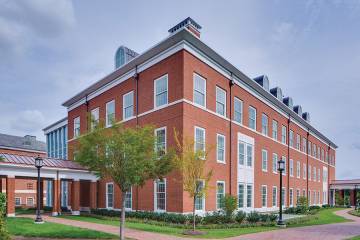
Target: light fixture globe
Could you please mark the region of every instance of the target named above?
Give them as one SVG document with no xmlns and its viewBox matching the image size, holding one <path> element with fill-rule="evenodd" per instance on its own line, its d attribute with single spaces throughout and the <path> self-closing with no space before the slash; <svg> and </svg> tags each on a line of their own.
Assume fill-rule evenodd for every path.
<svg viewBox="0 0 360 240">
<path fill-rule="evenodd" d="M 284 172 L 285 166 L 285 161 L 281 159 L 278 161 L 278 171 L 282 172 L 283 170 Z"/>
<path fill-rule="evenodd" d="M 35 158 L 35 166 L 36 168 L 40 168 L 43 167 L 43 159 L 39 156 Z"/>
</svg>

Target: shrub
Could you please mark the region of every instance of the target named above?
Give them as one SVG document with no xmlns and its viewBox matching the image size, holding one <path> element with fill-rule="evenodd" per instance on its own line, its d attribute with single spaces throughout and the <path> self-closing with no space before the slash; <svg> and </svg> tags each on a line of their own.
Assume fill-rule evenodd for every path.
<svg viewBox="0 0 360 240">
<path fill-rule="evenodd" d="M 292 207 L 290 207 L 286 209 L 285 208 L 284 213 L 289 214 L 295 214 L 296 212 L 296 208 Z"/>
<path fill-rule="evenodd" d="M 5 224 L 4 216 L 6 212 L 6 196 L 5 194 L 0 192 L 0 239 L 3 240 L 9 240 L 11 239 L 6 227 L 6 222 Z"/>
<path fill-rule="evenodd" d="M 322 208 L 329 208 L 332 207 L 328 204 L 324 204 L 323 203 Z"/>
<path fill-rule="evenodd" d="M 223 212 L 218 211 L 211 214 L 208 213 L 203 217 L 202 222 L 204 224 L 218 224 L 233 223 L 234 221 L 234 219 L 232 217 L 222 213 Z"/>
<path fill-rule="evenodd" d="M 246 217 L 246 213 L 242 211 L 238 211 L 235 216 L 235 221 L 240 224 L 244 221 Z"/>
<path fill-rule="evenodd" d="M 270 223 L 271 222 L 275 222 L 277 220 L 278 216 L 278 215 L 274 213 L 270 213 L 269 216 Z"/>
<path fill-rule="evenodd" d="M 226 196 L 221 199 L 222 210 L 224 211 L 227 217 L 232 217 L 233 213 L 237 208 L 237 198 L 234 196 L 226 194 Z"/>
<path fill-rule="evenodd" d="M 321 207 L 317 205 L 313 205 L 309 207 L 309 211 L 313 210 L 316 209 L 314 210 L 319 210 Z"/>
<path fill-rule="evenodd" d="M 341 196 L 339 192 L 336 192 L 335 195 L 335 199 L 336 205 L 341 206 L 345 205 L 344 204 L 344 198 Z"/>
<path fill-rule="evenodd" d="M 258 213 L 259 212 L 254 211 L 250 212 L 247 216 L 246 220 L 250 223 L 256 223 L 260 221 L 260 214 Z"/>
<path fill-rule="evenodd" d="M 265 222 L 269 221 L 269 215 L 267 214 L 260 214 L 260 220 L 261 222 Z"/>
<path fill-rule="evenodd" d="M 344 205 L 348 207 L 350 206 L 350 197 L 349 196 L 345 196 L 344 199 Z"/>
</svg>

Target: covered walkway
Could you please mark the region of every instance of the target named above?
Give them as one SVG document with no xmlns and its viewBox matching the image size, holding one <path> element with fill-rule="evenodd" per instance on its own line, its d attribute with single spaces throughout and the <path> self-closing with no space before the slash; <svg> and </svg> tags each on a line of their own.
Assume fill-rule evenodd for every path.
<svg viewBox="0 0 360 240">
<path fill-rule="evenodd" d="M 349 197 L 349 201 L 350 206 L 356 206 L 357 204 L 357 199 L 360 199 L 360 196 L 358 196 L 360 193 L 360 179 L 353 179 L 351 180 L 335 180 L 331 182 L 330 187 L 330 204 L 334 206 L 335 205 L 337 205 L 336 200 L 336 195 L 338 194 L 340 199 L 345 199 L 345 195 Z"/>
<path fill-rule="evenodd" d="M 70 210 L 75 215 L 80 214 L 80 210 L 87 210 L 97 207 L 97 177 L 74 161 L 48 158 L 44 158 L 44 165 L 41 169 L 40 192 L 41 200 L 41 208 L 43 208 L 44 190 L 44 181 L 52 187 L 48 188 L 52 193 L 48 193 L 50 204 L 52 208 L 52 215 L 56 216 L 61 213 L 64 200 L 66 200 L 66 208 Z M 15 217 L 15 184 L 17 179 L 32 179 L 37 180 L 37 170 L 35 166 L 35 157 L 26 156 L 14 154 L 0 154 L 2 161 L 0 161 L 0 189 L 2 189 L 2 178 L 6 179 L 7 212 L 7 216 L 11 217 Z"/>
</svg>

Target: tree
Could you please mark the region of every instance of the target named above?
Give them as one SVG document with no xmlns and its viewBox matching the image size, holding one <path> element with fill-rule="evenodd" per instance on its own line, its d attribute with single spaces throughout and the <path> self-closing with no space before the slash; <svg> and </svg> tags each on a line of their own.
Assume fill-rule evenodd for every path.
<svg viewBox="0 0 360 240">
<path fill-rule="evenodd" d="M 4 218 L 6 210 L 6 195 L 0 191 L 0 239 L 3 240 L 9 240 L 11 239 L 6 227 L 5 219 Z M 1 157 L 0 160 L 1 161 L 2 161 Z M 0 180 L 1 182 L 1 178 Z"/>
<path fill-rule="evenodd" d="M 186 191 L 193 200 L 193 232 L 195 232 L 196 224 L 196 217 L 195 213 L 196 199 L 204 197 L 208 189 L 209 182 L 213 174 L 213 169 L 206 171 L 206 160 L 209 153 L 211 149 L 200 150 L 202 149 L 195 149 L 195 144 L 193 140 L 188 138 L 184 138 L 182 142 L 179 138 L 179 134 L 174 129 L 174 133 L 177 150 L 177 153 L 174 159 L 175 161 L 176 167 L 179 171 L 182 177 L 182 180 L 184 191 Z"/>
<path fill-rule="evenodd" d="M 104 128 L 103 123 L 99 123 L 89 133 L 80 137 L 78 143 L 75 147 L 76 157 L 76 162 L 88 168 L 102 178 L 110 177 L 120 189 L 122 194 L 121 211 L 120 239 L 124 240 L 125 210 L 125 200 L 126 192 L 130 191 L 132 186 L 143 186 L 147 180 L 155 180 L 163 177 L 173 169 L 172 158 L 174 151 L 170 149 L 166 152 L 157 146 L 153 127 L 148 125 L 143 127 L 126 128 L 121 124 L 115 124 L 110 128 Z"/>
</svg>

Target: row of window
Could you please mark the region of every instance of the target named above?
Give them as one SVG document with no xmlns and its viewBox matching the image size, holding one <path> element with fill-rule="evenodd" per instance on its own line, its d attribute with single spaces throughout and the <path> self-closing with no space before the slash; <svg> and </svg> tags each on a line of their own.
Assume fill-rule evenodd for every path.
<svg viewBox="0 0 360 240">
<path fill-rule="evenodd" d="M 301 177 L 301 165 L 300 161 L 296 161 L 296 167 L 295 168 L 293 159 L 290 159 L 289 164 L 289 171 L 290 177 L 294 177 L 295 176 L 295 172 L 294 172 L 296 169 L 296 177 L 300 179 Z M 313 175 L 311 174 L 312 170 L 312 168 L 310 164 L 308 167 L 308 179 L 311 180 L 321 182 L 321 169 L 319 168 L 317 169 L 314 165 L 313 170 Z M 268 172 L 268 151 L 264 149 L 262 151 L 262 171 L 264 172 Z M 272 158 L 272 172 L 276 175 L 278 171 L 277 167 L 278 161 L 278 155 L 275 153 L 273 153 Z M 307 171 L 306 163 L 303 163 L 302 170 L 302 175 L 303 179 L 306 179 L 307 173 L 306 169 Z M 323 169 L 323 174 L 322 178 L 325 183 L 327 182 L 327 176 L 328 178 L 327 171 Z M 286 165 L 287 165 L 287 161 L 285 156 L 281 156 L 282 160 L 285 162 L 285 166 L 283 174 L 285 175 L 287 170 Z M 241 159 L 239 157 L 239 165 L 240 163 Z"/>
<path fill-rule="evenodd" d="M 29 207 L 34 207 L 34 198 L 32 197 L 26 197 L 26 203 L 25 205 Z M 21 197 L 15 197 L 15 206 L 20 206 L 22 205 L 22 201 Z"/>
<path fill-rule="evenodd" d="M 47 143 L 47 149 L 48 157 L 67 159 L 67 127 L 65 126 L 51 132 L 47 134 L 46 133 Z"/>
</svg>

